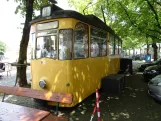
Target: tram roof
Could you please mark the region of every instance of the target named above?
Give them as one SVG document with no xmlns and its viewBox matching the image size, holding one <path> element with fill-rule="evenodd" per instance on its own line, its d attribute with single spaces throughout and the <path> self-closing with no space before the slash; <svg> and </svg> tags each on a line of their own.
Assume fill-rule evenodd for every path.
<svg viewBox="0 0 161 121">
<path fill-rule="evenodd" d="M 81 13 L 71 10 L 64 10 L 61 8 L 53 4 L 52 7 L 53 7 L 53 11 L 55 11 L 50 15 L 52 16 L 43 17 L 40 15 L 35 18 L 30 22 L 31 24 L 37 22 L 44 20 L 54 19 L 55 17 L 55 19 L 60 18 L 74 18 L 86 23 L 96 27 L 110 32 L 110 33 L 115 35 L 116 36 L 117 36 L 117 38 L 121 40 L 109 26 L 107 26 L 104 22 L 94 15 L 90 14 L 92 15 L 82 15 Z"/>
</svg>

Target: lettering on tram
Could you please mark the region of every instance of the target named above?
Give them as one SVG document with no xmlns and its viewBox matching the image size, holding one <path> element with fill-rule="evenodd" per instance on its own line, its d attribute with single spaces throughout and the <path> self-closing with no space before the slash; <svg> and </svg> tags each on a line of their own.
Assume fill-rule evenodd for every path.
<svg viewBox="0 0 161 121">
<path fill-rule="evenodd" d="M 37 17 L 31 21 L 31 33 L 30 38 L 32 42 L 32 58 L 31 63 L 32 85 L 32 89 L 41 90 L 45 90 L 55 92 L 69 93 L 73 95 L 73 99 L 72 104 L 60 104 L 60 106 L 65 107 L 72 107 L 81 102 L 90 95 L 95 92 L 95 90 L 101 88 L 101 79 L 106 76 L 110 74 L 117 74 L 120 70 L 120 55 L 121 51 L 122 41 L 116 33 L 100 19 L 93 15 L 83 15 L 75 11 L 69 10 L 64 10 L 54 4 L 42 7 L 41 11 L 41 15 Z M 49 105 L 55 105 L 55 102 L 48 102 Z"/>
</svg>

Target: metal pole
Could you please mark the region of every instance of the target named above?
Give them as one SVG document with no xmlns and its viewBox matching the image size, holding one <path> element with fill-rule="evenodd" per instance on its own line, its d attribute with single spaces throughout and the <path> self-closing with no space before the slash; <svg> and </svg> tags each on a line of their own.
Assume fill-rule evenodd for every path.
<svg viewBox="0 0 161 121">
<path fill-rule="evenodd" d="M 2 102 L 4 102 L 4 101 L 6 94 L 4 93 L 2 98 Z"/>
</svg>

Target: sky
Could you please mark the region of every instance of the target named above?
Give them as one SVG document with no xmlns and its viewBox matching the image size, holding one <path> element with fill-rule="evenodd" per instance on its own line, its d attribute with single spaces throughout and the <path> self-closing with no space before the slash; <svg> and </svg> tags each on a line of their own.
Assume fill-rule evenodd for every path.
<svg viewBox="0 0 161 121">
<path fill-rule="evenodd" d="M 24 27 L 20 24 L 23 23 L 24 23 L 24 18 L 22 18 L 20 14 L 16 14 L 14 13 L 17 5 L 18 4 L 13 1 L 15 0 L 9 0 L 7 3 L 7 0 L 0 0 L 1 7 L 0 8 L 0 13 L 1 17 L 0 22 L 0 29 L 1 27 L 0 31 L 1 35 L 0 33 L 0 40 L 4 42 L 5 42 L 8 47 L 8 48 L 15 50 L 20 44 L 21 36 L 22 36 L 21 34 L 22 30 L 17 28 Z M 58 2 L 58 6 L 64 9 L 71 9 L 68 5 L 67 0 L 57 0 Z"/>
</svg>

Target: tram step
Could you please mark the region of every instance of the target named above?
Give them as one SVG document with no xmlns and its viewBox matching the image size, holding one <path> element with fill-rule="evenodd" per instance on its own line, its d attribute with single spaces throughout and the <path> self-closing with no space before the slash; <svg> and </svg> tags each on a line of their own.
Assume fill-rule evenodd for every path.
<svg viewBox="0 0 161 121">
<path fill-rule="evenodd" d="M 116 93 L 120 93 L 125 87 L 125 74 L 111 74 L 107 76 L 102 79 L 102 90 L 103 92 Z"/>
</svg>

